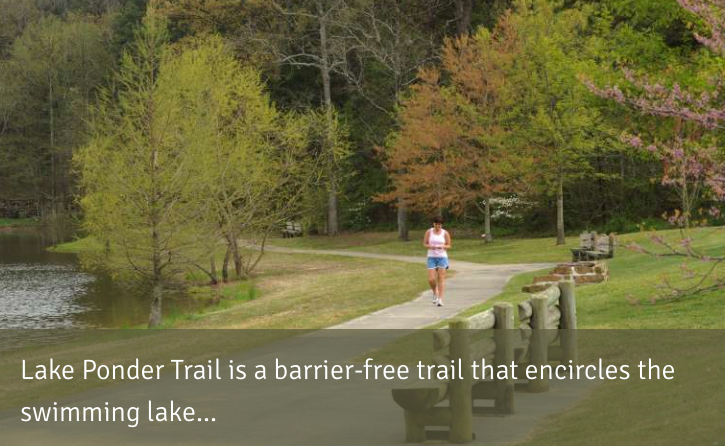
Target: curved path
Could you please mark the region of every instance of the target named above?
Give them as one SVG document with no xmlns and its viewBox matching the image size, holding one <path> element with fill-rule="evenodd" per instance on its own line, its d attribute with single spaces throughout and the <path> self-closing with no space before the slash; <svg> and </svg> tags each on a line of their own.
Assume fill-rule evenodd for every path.
<svg viewBox="0 0 725 446">
<path fill-rule="evenodd" d="M 412 301 L 383 309 L 378 311 L 329 328 L 336 329 L 413 329 L 425 327 L 450 317 L 464 310 L 489 299 L 500 293 L 510 278 L 517 274 L 530 271 L 552 268 L 554 264 L 540 263 L 492 265 L 451 260 L 451 270 L 455 272 L 454 276 L 446 280 L 444 307 L 436 307 L 431 304 L 432 294 L 430 290 L 423 293 Z M 337 250 L 319 250 L 266 247 L 265 250 L 273 252 L 347 256 L 410 262 L 425 265 L 426 258 L 418 257 Z M 421 267 L 421 275 L 425 274 L 424 267 Z"/>
</svg>

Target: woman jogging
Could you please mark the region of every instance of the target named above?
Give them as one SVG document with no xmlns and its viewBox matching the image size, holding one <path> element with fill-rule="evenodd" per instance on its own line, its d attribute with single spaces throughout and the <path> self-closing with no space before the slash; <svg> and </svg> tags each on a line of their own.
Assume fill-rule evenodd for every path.
<svg viewBox="0 0 725 446">
<path fill-rule="evenodd" d="M 443 219 L 439 215 L 433 219 L 433 228 L 427 230 L 424 237 L 424 247 L 428 248 L 427 259 L 428 280 L 433 293 L 433 304 L 437 306 L 443 306 L 444 284 L 446 271 L 449 267 L 447 250 L 451 248 L 451 239 L 449 233 L 442 228 Z"/>
</svg>

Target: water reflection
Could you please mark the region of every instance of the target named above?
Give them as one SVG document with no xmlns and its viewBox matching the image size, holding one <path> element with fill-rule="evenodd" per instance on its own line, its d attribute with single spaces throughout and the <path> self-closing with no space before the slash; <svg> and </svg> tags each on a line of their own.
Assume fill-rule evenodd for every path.
<svg viewBox="0 0 725 446">
<path fill-rule="evenodd" d="M 92 283 L 94 279 L 88 274 L 77 271 L 73 268 L 65 265 L 13 264 L 0 265 L 0 313 L 0 328 L 54 328 L 80 326 L 73 320 L 87 309 L 75 297 L 84 293 L 88 284 Z"/>
<path fill-rule="evenodd" d="M 45 249 L 57 238 L 47 236 L 38 231 L 14 231 L 0 231 L 0 328 L 43 328 L 120 327 L 142 324 L 147 320 L 149 307 L 148 290 L 143 287 L 128 288 L 114 282 L 107 276 L 87 273 L 81 270 L 75 255 L 51 253 Z M 182 292 L 176 292 L 166 297 L 165 309 L 166 313 L 190 311 L 192 303 Z"/>
</svg>

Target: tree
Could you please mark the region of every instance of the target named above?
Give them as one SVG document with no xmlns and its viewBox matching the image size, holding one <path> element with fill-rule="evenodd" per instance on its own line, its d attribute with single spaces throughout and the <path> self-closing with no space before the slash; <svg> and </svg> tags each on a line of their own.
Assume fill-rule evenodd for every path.
<svg viewBox="0 0 725 446">
<path fill-rule="evenodd" d="M 662 118 L 674 118 L 678 121 L 694 123 L 699 129 L 690 134 L 693 139 L 687 142 L 680 133 L 676 135 L 671 144 L 652 144 L 647 146 L 648 151 L 658 154 L 663 164 L 663 181 L 676 186 L 682 202 L 683 212 L 676 212 L 671 221 L 689 226 L 690 210 L 694 196 L 691 187 L 701 188 L 706 186 L 714 199 L 721 202 L 725 200 L 725 164 L 717 154 L 717 148 L 702 143 L 707 141 L 702 130 L 719 130 L 725 127 L 725 112 L 719 92 L 723 81 L 722 70 L 718 70 L 717 74 L 711 81 L 711 87 L 699 91 L 682 87 L 677 81 L 670 87 L 625 73 L 630 85 L 625 89 L 615 86 L 600 88 L 590 80 L 584 81 L 590 90 L 597 95 L 632 107 L 640 112 Z M 694 241 L 686 230 L 677 243 L 667 242 L 663 236 L 654 235 L 651 240 L 662 249 L 658 251 L 635 245 L 631 247 L 637 251 L 657 256 L 681 257 L 702 262 L 706 268 L 690 268 L 684 263 L 682 269 L 691 281 L 688 285 L 678 287 L 665 278 L 665 285 L 669 292 L 668 299 L 674 299 L 693 294 L 720 289 L 725 285 L 725 281 L 717 272 L 725 258 L 694 248 Z M 714 52 L 720 61 L 725 54 L 725 5 L 716 0 L 678 0 L 681 6 L 700 17 L 711 33 L 710 37 L 695 33 L 696 39 Z M 637 147 L 643 146 L 641 137 L 635 136 L 628 139 L 630 143 Z M 713 216 L 720 216 L 720 208 L 714 207 L 710 211 Z"/>
<path fill-rule="evenodd" d="M 171 111 L 180 106 L 174 87 L 160 84 L 167 37 L 165 25 L 151 6 L 129 52 L 124 54 L 113 90 L 105 92 L 100 103 L 95 109 L 91 123 L 91 140 L 74 158 L 81 176 L 81 184 L 84 194 L 81 203 L 85 215 L 84 228 L 102 245 L 92 260 L 118 274 L 124 273 L 149 282 L 152 288 L 149 328 L 161 324 L 164 286 L 186 266 L 198 263 L 198 257 L 209 253 L 215 241 L 210 239 L 199 220 L 208 210 L 200 206 L 203 202 L 193 188 L 194 169 L 174 130 Z"/>
<path fill-rule="evenodd" d="M 161 320 L 164 287 L 186 269 L 199 269 L 208 274 L 213 284 L 217 282 L 215 256 L 219 245 L 227 246 L 222 276 L 227 281 L 229 260 L 233 260 L 237 278 L 246 278 L 262 255 L 244 255 L 238 244 L 241 236 L 265 236 L 298 212 L 300 200 L 319 172 L 314 158 L 310 161 L 308 138 L 319 119 L 310 116 L 279 113 L 268 98 L 257 70 L 240 65 L 220 38 L 211 36 L 188 40 L 173 47 L 168 46 L 165 24 L 152 4 L 132 46 L 133 52 L 124 55 L 115 83 L 118 88 L 106 92 L 94 115 L 92 140 L 76 157 L 85 194 L 81 202 L 84 208 L 86 229 L 100 244 L 89 261 L 149 282 L 153 288 L 149 327 L 158 326 Z"/>
<path fill-rule="evenodd" d="M 430 25 L 431 17 L 436 17 L 446 6 L 443 2 L 410 0 L 378 1 L 374 0 L 360 4 L 356 20 L 349 24 L 345 29 L 355 49 L 351 56 L 352 61 L 341 66 L 346 81 L 355 87 L 355 91 L 383 118 L 385 132 L 369 132 L 370 143 L 375 146 L 382 146 L 385 140 L 379 136 L 388 133 L 387 129 L 394 125 L 395 107 L 410 84 L 417 79 L 417 73 L 420 67 L 435 60 L 443 37 L 443 30 Z M 403 199 L 399 198 L 396 203 L 397 210 L 398 238 L 403 241 L 408 241 L 407 206 Z"/>
<path fill-rule="evenodd" d="M 564 185 L 571 180 L 591 175 L 590 154 L 603 145 L 603 133 L 598 111 L 577 79 L 578 73 L 591 71 L 586 57 L 587 51 L 584 33 L 587 26 L 588 10 L 575 8 L 556 12 L 554 3 L 547 0 L 534 0 L 530 2 L 521 2 L 512 19 L 522 43 L 521 56 L 515 59 L 512 74 L 512 124 L 518 128 L 513 137 L 522 145 L 530 147 L 536 159 L 536 163 L 544 191 L 555 194 L 556 200 L 556 228 L 558 245 L 565 243 L 564 222 Z"/>
<path fill-rule="evenodd" d="M 32 139 L 23 138 L 22 134 L 21 119 L 23 104 L 28 102 L 24 96 L 25 90 L 23 81 L 8 61 L 0 61 L 0 198 L 30 198 L 39 196 L 39 176 L 36 169 L 40 165 L 38 158 L 42 156 L 37 148 L 31 150 L 31 146 L 25 146 L 29 142 L 37 142 Z"/>
<path fill-rule="evenodd" d="M 340 165 L 349 154 L 345 149 L 346 145 L 335 147 L 335 142 L 340 140 L 339 135 L 333 134 L 339 126 L 334 120 L 336 116 L 332 100 L 332 75 L 345 66 L 348 49 L 347 35 L 339 31 L 354 19 L 353 8 L 349 8 L 347 0 L 311 0 L 297 3 L 294 7 L 284 7 L 271 0 L 273 6 L 288 22 L 291 29 L 300 30 L 305 29 L 309 32 L 287 34 L 292 37 L 286 47 L 280 46 L 275 49 L 281 50 L 278 59 L 281 63 L 297 67 L 310 67 L 318 69 L 322 83 L 322 105 L 327 124 L 326 138 L 322 155 L 327 159 L 323 162 L 328 168 L 326 173 L 327 199 L 327 226 L 326 231 L 328 235 L 337 235 L 340 229 L 339 220 L 338 198 L 341 177 Z"/>
<path fill-rule="evenodd" d="M 112 42 L 115 53 L 120 56 L 128 44 L 134 41 L 135 31 L 140 25 L 145 14 L 147 4 L 149 0 L 125 0 L 118 10 L 113 16 L 111 21 L 112 35 Z M 160 9 L 162 5 L 155 5 Z"/>
<path fill-rule="evenodd" d="M 49 198 L 53 212 L 61 210 L 63 206 L 68 204 L 72 186 L 70 171 L 70 161 L 73 148 L 82 142 L 84 130 L 83 120 L 87 115 L 87 108 L 94 99 L 95 90 L 104 79 L 112 63 L 108 56 L 107 35 L 103 27 L 80 16 L 71 15 L 64 19 L 48 16 L 26 26 L 23 32 L 13 43 L 9 52 L 9 58 L 2 68 L 9 80 L 17 99 L 11 109 L 6 109 L 5 132 L 7 137 L 23 135 L 12 143 L 17 149 L 37 152 L 31 159 L 34 166 L 32 178 L 26 181 L 36 183 L 36 199 Z"/>
<path fill-rule="evenodd" d="M 656 141 L 644 147 L 641 136 L 623 135 L 623 139 L 633 147 L 651 154 L 661 163 L 662 169 L 661 185 L 673 188 L 678 196 L 680 207 L 677 211 L 675 216 L 670 217 L 670 223 L 689 229 L 696 209 L 703 195 L 711 195 L 712 189 L 717 190 L 721 188 L 720 181 L 713 176 L 715 172 L 725 171 L 725 164 L 719 155 L 715 142 L 712 137 L 703 136 L 701 129 L 693 128 L 680 118 L 676 118 L 675 134 L 671 139 L 664 141 Z"/>
<path fill-rule="evenodd" d="M 394 109 L 397 98 L 415 78 L 418 67 L 433 58 L 450 24 L 454 9 L 452 0 L 401 0 L 389 1 L 367 0 L 284 2 L 244 2 L 237 0 L 183 0 L 167 4 L 165 10 L 180 27 L 198 34 L 218 32 L 234 43 L 237 56 L 262 68 L 269 81 L 271 94 L 279 104 L 297 108 L 319 103 L 325 104 L 326 79 L 323 74 L 325 63 L 322 57 L 320 17 L 324 19 L 327 48 L 331 102 L 349 129 L 351 150 L 350 158 L 337 167 L 341 191 L 339 195 L 352 200 L 365 200 L 384 183 L 384 172 L 377 166 L 373 147 L 381 145 L 394 122 Z M 406 220 L 404 206 L 398 206 L 402 222 Z M 320 16 L 320 8 L 327 12 Z M 331 201 L 328 193 L 324 200 Z"/>
<path fill-rule="evenodd" d="M 320 173 L 316 158 L 308 156 L 308 141 L 315 118 L 309 115 L 286 114 L 278 112 L 265 92 L 257 70 L 241 65 L 219 37 L 212 36 L 187 42 L 178 53 L 165 64 L 160 83 L 173 90 L 168 94 L 180 99 L 178 106 L 169 111 L 179 146 L 193 161 L 193 173 L 190 186 L 199 195 L 209 231 L 227 244 L 222 274 L 224 281 L 228 279 L 227 265 L 232 258 L 237 278 L 247 277 L 264 251 L 245 256 L 237 245 L 240 237 L 262 236 L 262 245 L 268 234 L 298 213 L 301 199 Z M 215 266 L 208 269 L 197 265 L 209 274 L 213 282 L 217 280 L 213 273 Z"/>
<path fill-rule="evenodd" d="M 466 34 L 470 31 L 471 21 L 473 9 L 474 0 L 455 0 L 456 15 L 457 33 L 458 35 L 462 35 Z"/>
<path fill-rule="evenodd" d="M 461 215 L 470 206 L 476 207 L 484 216 L 487 239 L 492 240 L 490 233 L 490 200 L 496 193 L 515 191 L 518 174 L 526 171 L 524 159 L 504 144 L 507 133 L 500 118 L 502 110 L 507 107 L 505 93 L 506 74 L 517 54 L 517 38 L 510 25 L 510 16 L 505 16 L 492 34 L 482 27 L 473 39 L 466 36 L 445 42 L 442 58 L 443 74 L 434 69 L 422 70 L 419 75 L 421 82 L 412 86 L 411 97 L 403 101 L 400 113 L 400 131 L 393 134 L 385 152 L 387 165 L 393 184 L 393 191 L 380 197 L 384 199 L 402 198 L 414 208 L 430 212 L 433 206 L 439 214 L 444 208 Z M 441 84 L 442 75 L 451 80 L 447 85 Z"/>
<path fill-rule="evenodd" d="M 28 24 L 37 21 L 41 14 L 32 0 L 0 0 L 0 9 L 4 12 L 0 17 L 0 55 L 5 56 L 12 43 L 23 31 Z"/>
</svg>

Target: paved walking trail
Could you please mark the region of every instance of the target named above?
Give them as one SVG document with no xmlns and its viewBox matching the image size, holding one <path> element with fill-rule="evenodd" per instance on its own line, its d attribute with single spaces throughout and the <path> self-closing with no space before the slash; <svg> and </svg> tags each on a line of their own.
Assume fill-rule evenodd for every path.
<svg viewBox="0 0 725 446">
<path fill-rule="evenodd" d="M 453 260 L 451 267 L 457 275 L 449 280 L 445 307 L 433 307 L 429 291 L 410 302 L 388 308 L 334 327 L 342 330 L 321 330 L 243 352 L 235 357 L 222 359 L 221 374 L 225 374 L 227 361 L 245 365 L 249 377 L 243 380 L 178 380 L 169 374 L 158 381 L 132 382 L 86 392 L 58 401 L 57 407 L 139 407 L 138 426 L 129 427 L 129 421 L 93 422 L 23 422 L 20 408 L 0 413 L 0 446 L 81 446 L 162 445 L 337 446 L 404 445 L 403 412 L 391 399 L 390 389 L 403 384 L 400 380 L 371 379 L 362 374 L 363 365 L 354 359 L 418 328 L 428 326 L 498 294 L 513 274 L 549 267 L 545 264 L 501 265 L 483 265 Z M 521 441 L 530 435 L 546 416 L 558 413 L 580 400 L 593 383 L 553 382 L 547 394 L 517 393 L 515 416 L 474 418 L 475 444 L 498 445 Z M 278 380 L 275 375 L 283 364 L 288 372 L 292 365 L 318 365 L 322 364 L 348 366 L 354 371 L 349 379 Z M 169 407 L 172 400 L 176 406 L 194 407 L 193 421 L 150 421 L 149 417 L 160 406 Z M 424 263 L 422 258 L 383 255 L 344 251 L 320 251 L 267 248 L 271 251 L 367 257 Z M 264 365 L 267 371 L 267 380 L 253 380 L 253 372 L 258 365 Z M 54 406 L 54 400 L 34 403 L 45 407 Z"/>
<path fill-rule="evenodd" d="M 456 274 L 447 280 L 443 307 L 433 307 L 431 291 L 426 291 L 413 301 L 390 307 L 332 327 L 334 329 L 415 329 L 425 327 L 451 317 L 464 310 L 489 299 L 500 293 L 511 277 L 519 273 L 550 268 L 555 265 L 543 263 L 491 265 L 460 261 L 451 258 L 450 267 Z M 426 261 L 425 257 L 418 257 L 335 250 L 315 250 L 267 247 L 266 250 L 276 252 L 347 256 L 401 261 L 425 265 Z M 421 267 L 421 275 L 425 275 L 425 268 Z"/>
</svg>

